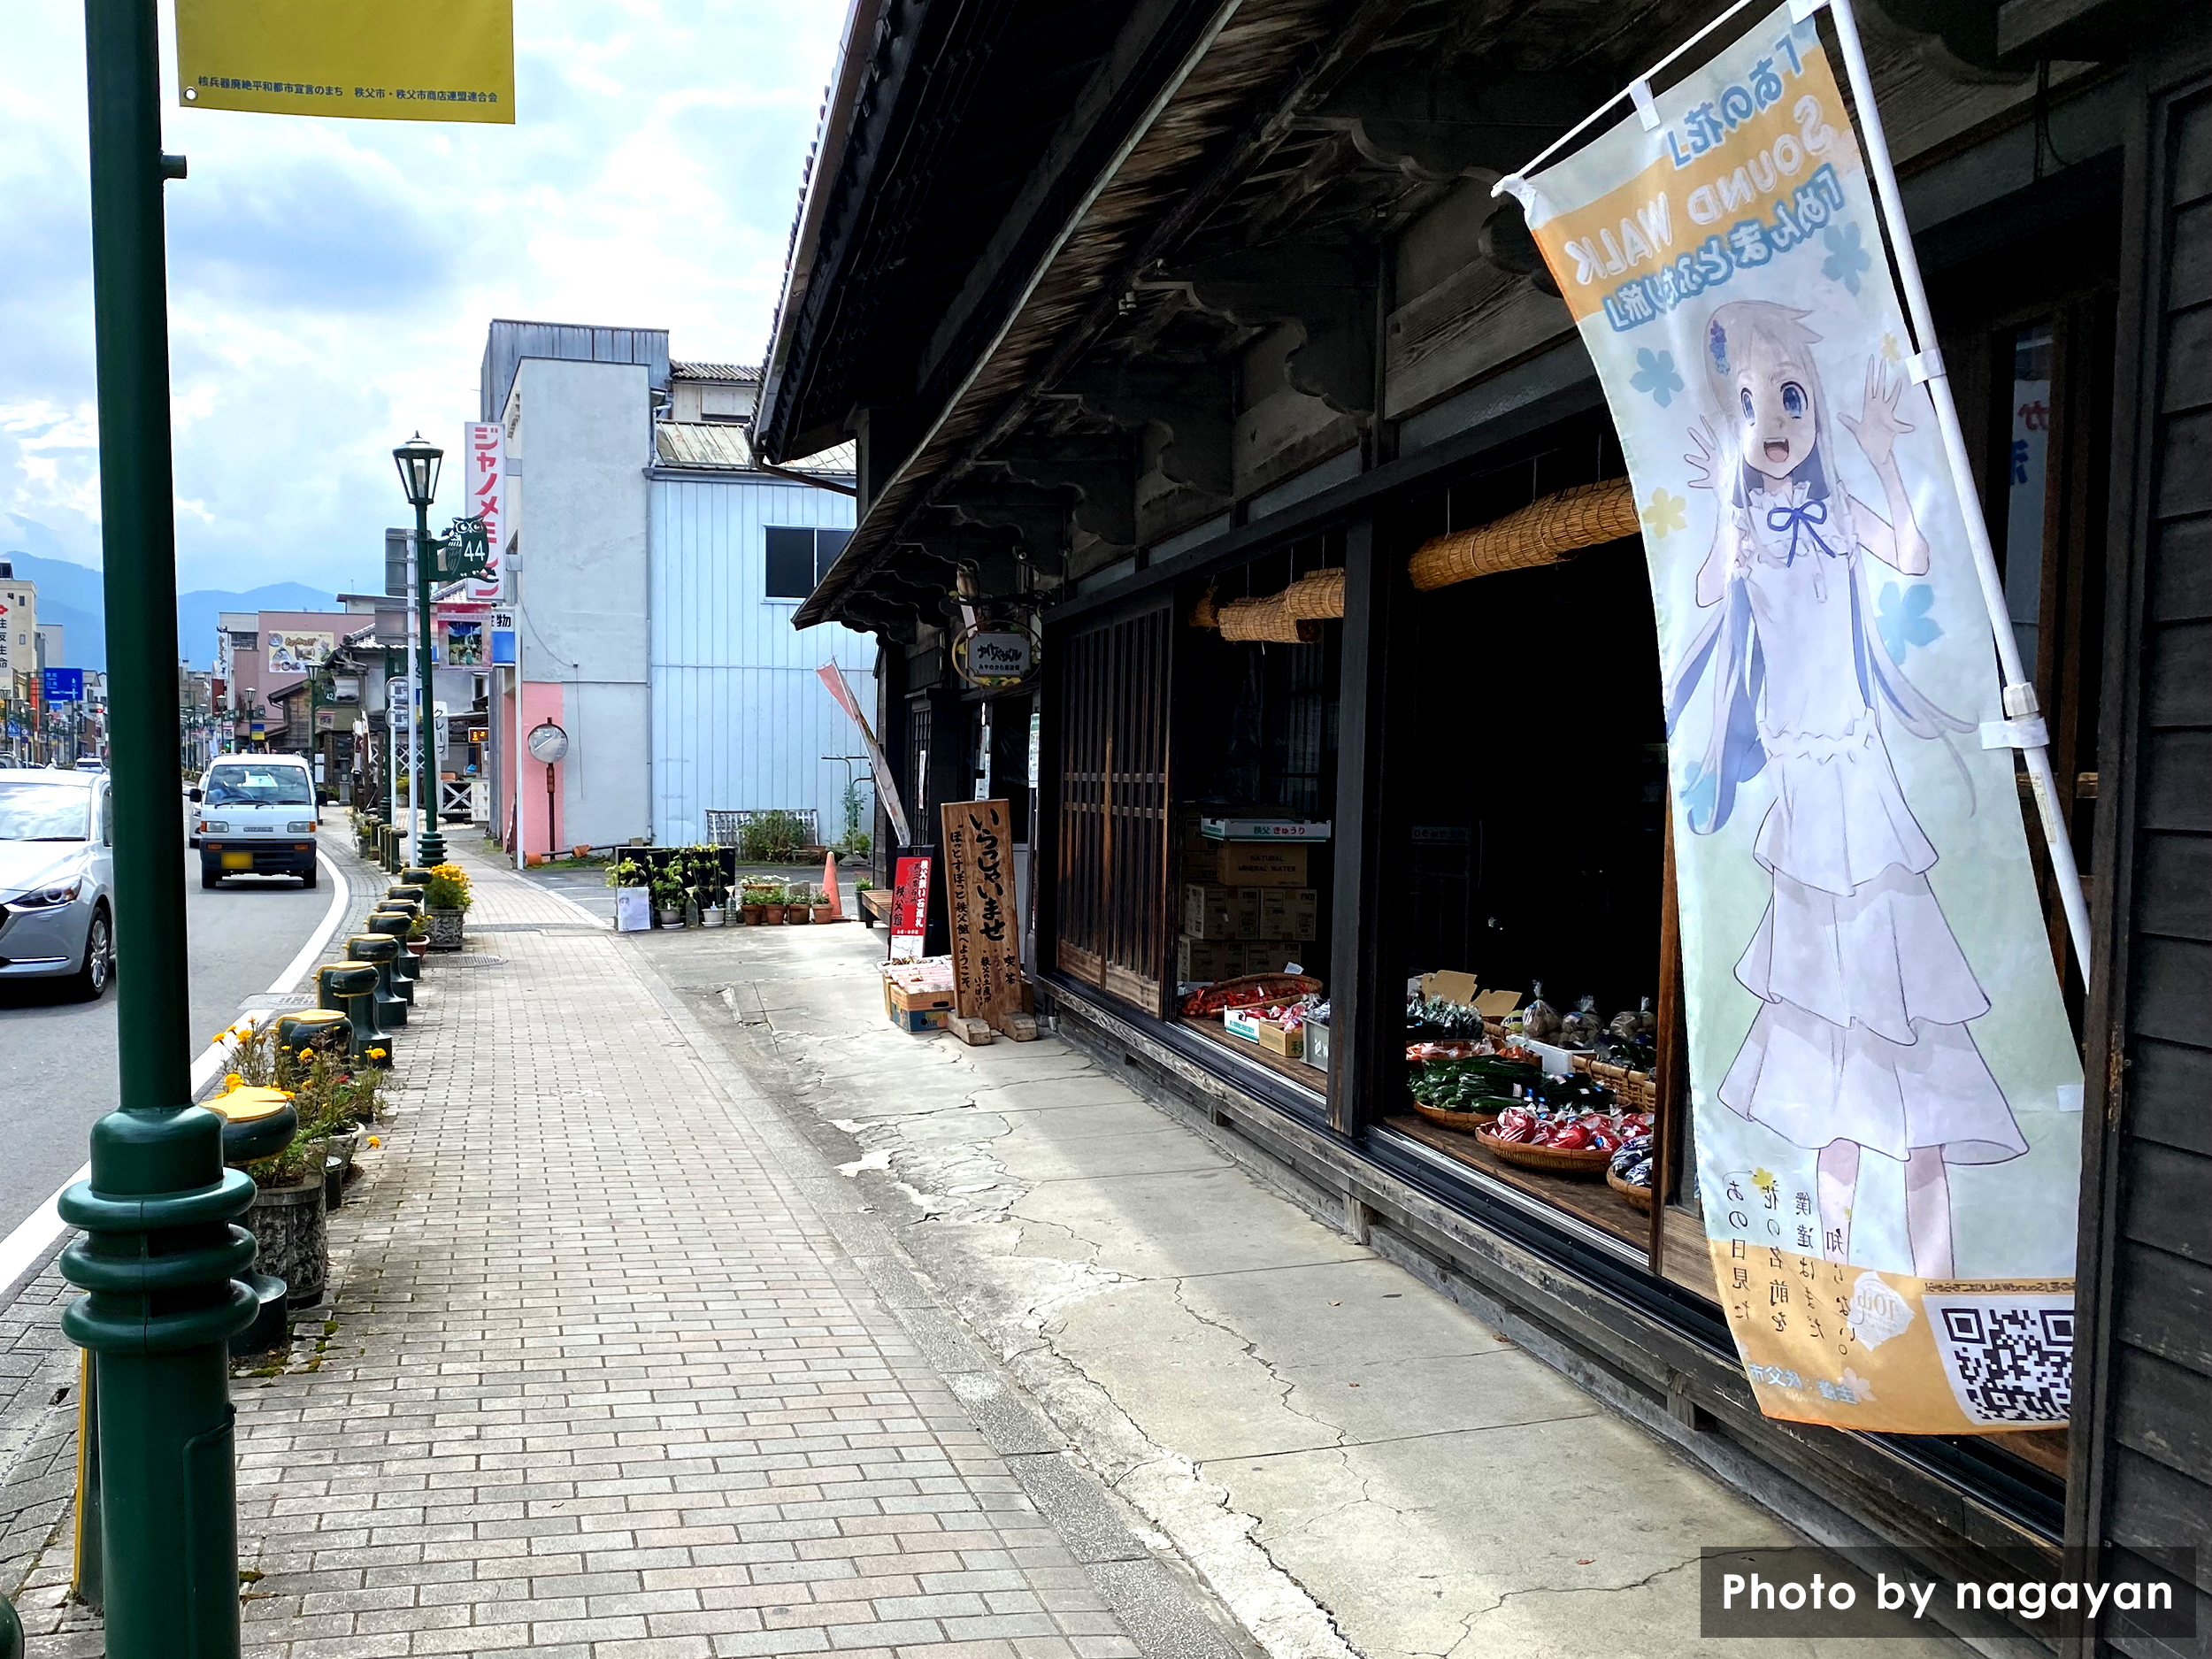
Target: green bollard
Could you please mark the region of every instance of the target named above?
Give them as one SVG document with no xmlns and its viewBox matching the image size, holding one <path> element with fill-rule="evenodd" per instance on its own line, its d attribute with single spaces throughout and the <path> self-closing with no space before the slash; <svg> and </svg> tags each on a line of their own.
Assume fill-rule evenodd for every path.
<svg viewBox="0 0 2212 1659">
<path fill-rule="evenodd" d="M 430 869 L 411 865 L 398 871 L 401 883 L 425 887 L 433 876 Z"/>
<path fill-rule="evenodd" d="M 411 917 L 376 912 L 366 918 L 365 928 L 368 933 L 393 939 L 399 948 L 392 962 L 393 992 L 411 1008 L 415 999 L 415 981 L 419 976 L 419 964 L 406 947 L 407 936 L 413 922 Z"/>
<path fill-rule="evenodd" d="M 406 1025 L 409 1008 L 398 994 L 398 986 L 393 973 L 393 958 L 398 949 L 397 942 L 386 934 L 353 935 L 347 942 L 347 959 L 373 965 L 380 976 L 375 1002 L 377 1025 L 389 1031 Z"/>
<path fill-rule="evenodd" d="M 290 1087 L 303 1049 L 319 1049 L 339 1056 L 349 1055 L 352 1048 L 351 1022 L 345 1011 L 322 1007 L 280 1015 L 276 1023 L 279 1051 L 278 1071 L 280 1086 Z"/>
<path fill-rule="evenodd" d="M 388 887 L 386 897 L 390 900 L 406 900 L 420 905 L 425 898 L 425 888 L 416 884 L 401 882 L 393 884 Z"/>
<path fill-rule="evenodd" d="M 19 1620 L 8 1601 L 0 1599 L 0 1659 L 23 1659 L 23 1633 Z"/>
<path fill-rule="evenodd" d="M 364 963 L 330 964 L 318 969 L 317 980 L 319 1002 L 323 1010 L 336 1010 L 348 1018 L 352 1057 L 375 1064 L 390 1064 L 392 1037 L 377 1023 L 375 1000 L 379 979 L 373 964 Z M 381 1050 L 387 1057 L 381 1062 L 373 1060 L 372 1050 Z"/>
</svg>

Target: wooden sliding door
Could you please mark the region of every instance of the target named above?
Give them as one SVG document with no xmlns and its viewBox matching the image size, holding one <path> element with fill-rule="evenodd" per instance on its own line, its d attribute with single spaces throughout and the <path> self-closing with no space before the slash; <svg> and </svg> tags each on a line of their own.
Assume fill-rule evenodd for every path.
<svg viewBox="0 0 2212 1659">
<path fill-rule="evenodd" d="M 1167 917 L 1169 700 L 1171 611 L 1165 603 L 1086 627 L 1056 641 L 1056 682 L 1050 716 L 1058 725 L 1058 821 L 1054 872 L 1056 961 L 1061 970 L 1152 1013 L 1161 1013 L 1170 972 Z"/>
</svg>

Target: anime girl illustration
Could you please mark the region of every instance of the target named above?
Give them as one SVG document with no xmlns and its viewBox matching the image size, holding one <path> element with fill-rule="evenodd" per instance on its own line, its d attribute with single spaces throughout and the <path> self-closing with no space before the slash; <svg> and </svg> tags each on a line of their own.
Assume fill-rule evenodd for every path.
<svg viewBox="0 0 2212 1659">
<path fill-rule="evenodd" d="M 1891 760 L 1891 735 L 1937 741 L 1971 727 L 1922 695 L 1893 664 L 1872 628 L 1863 562 L 1870 557 L 1909 577 L 1926 573 L 1931 559 L 1894 454 L 1906 379 L 1870 360 L 1857 416 L 1840 419 L 1881 486 L 1886 515 L 1848 494 L 1832 464 L 1838 437 L 1802 311 L 1766 302 L 1731 302 L 1711 312 L 1700 356 L 1713 415 L 1691 431 L 1691 483 L 1715 495 L 1716 534 L 1697 578 L 1697 603 L 1712 611 L 1666 687 L 1671 738 L 1696 686 L 1711 680 L 1712 726 L 1693 782 L 1692 831 L 1711 834 L 1728 824 L 1740 784 L 1763 772 L 1772 796 L 1753 849 L 1773 884 L 1770 903 L 1734 973 L 1762 1005 L 1718 1092 L 1725 1107 L 1816 1154 L 1823 1255 L 1848 1260 L 1852 1212 L 1866 1152 L 1902 1164 L 1913 1271 L 1924 1279 L 1954 1276 L 1948 1164 L 2004 1162 L 2027 1150 L 2014 1115 L 1967 1028 L 1991 1008 L 1929 885 L 1938 856 L 1905 799 Z"/>
</svg>

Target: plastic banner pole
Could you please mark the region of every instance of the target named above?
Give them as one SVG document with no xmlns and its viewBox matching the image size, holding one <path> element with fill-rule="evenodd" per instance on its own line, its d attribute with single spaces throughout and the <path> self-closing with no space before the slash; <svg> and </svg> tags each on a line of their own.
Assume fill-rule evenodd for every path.
<svg viewBox="0 0 2212 1659">
<path fill-rule="evenodd" d="M 2003 679 L 2004 740 L 2024 755 L 2076 957 L 2085 982 L 2091 977 L 2090 926 L 2081 882 L 2068 829 L 2059 818 L 2045 726 L 2032 682 L 2024 669 L 1955 402 L 1939 349 L 1929 301 L 1906 222 L 1903 203 L 1850 0 L 1825 0 L 1832 16 L 1865 148 L 1867 165 L 1900 278 L 1918 352 L 1908 363 L 1912 380 L 1926 384 L 1958 495 L 1997 649 Z M 1791 7 L 1793 19 L 1812 15 L 1821 0 L 1801 0 Z"/>
</svg>

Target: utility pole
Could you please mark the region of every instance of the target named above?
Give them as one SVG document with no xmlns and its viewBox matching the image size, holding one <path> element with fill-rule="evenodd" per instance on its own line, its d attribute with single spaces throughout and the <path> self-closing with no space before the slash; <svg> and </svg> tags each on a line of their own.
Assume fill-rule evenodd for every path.
<svg viewBox="0 0 2212 1659">
<path fill-rule="evenodd" d="M 92 1128 L 89 1178 L 62 1194 L 60 1215 L 86 1233 L 63 1253 L 65 1276 L 89 1294 L 65 1312 L 65 1334 L 94 1355 L 107 1647 L 111 1659 L 234 1659 L 240 1650 L 233 1409 L 227 1395 L 226 1340 L 254 1317 L 254 1293 L 235 1279 L 253 1260 L 252 1237 L 232 1223 L 251 1202 L 252 1179 L 223 1164 L 220 1118 L 192 1103 L 183 856 L 179 844 L 175 589 L 163 182 L 185 177 L 184 159 L 162 155 L 156 0 L 86 0 L 93 269 L 115 828 L 115 933 L 130 972 L 119 977 L 119 1109 Z"/>
</svg>

